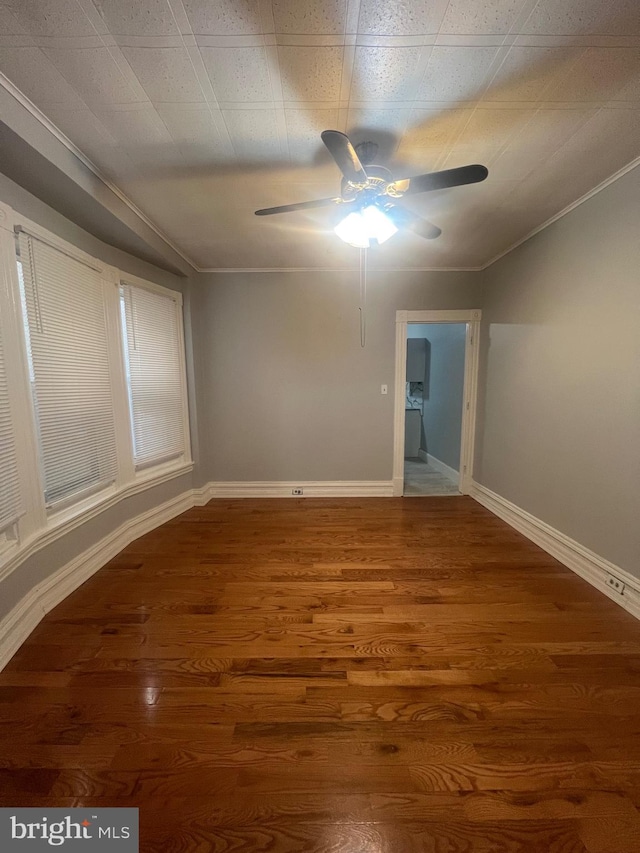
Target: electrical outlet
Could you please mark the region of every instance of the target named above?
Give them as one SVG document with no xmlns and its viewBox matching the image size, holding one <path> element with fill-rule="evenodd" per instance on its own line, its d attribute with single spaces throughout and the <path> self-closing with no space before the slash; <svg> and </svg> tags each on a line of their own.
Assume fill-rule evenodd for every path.
<svg viewBox="0 0 640 853">
<path fill-rule="evenodd" d="M 303 488 L 293 488 L 292 491 L 292 495 L 295 496 L 302 496 L 303 494 Z"/>
<path fill-rule="evenodd" d="M 619 579 L 613 575 L 608 575 L 607 580 L 607 585 L 621 595 L 624 593 L 625 588 L 625 584 Z"/>
</svg>

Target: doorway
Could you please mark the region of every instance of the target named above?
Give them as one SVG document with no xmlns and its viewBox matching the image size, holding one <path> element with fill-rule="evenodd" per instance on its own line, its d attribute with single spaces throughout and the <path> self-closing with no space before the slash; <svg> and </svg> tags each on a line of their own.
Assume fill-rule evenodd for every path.
<svg viewBox="0 0 640 853">
<path fill-rule="evenodd" d="M 472 480 L 478 366 L 477 347 L 480 318 L 480 310 L 457 311 L 398 311 L 396 318 L 396 366 L 393 489 L 394 495 L 452 495 L 469 493 Z"/>
</svg>

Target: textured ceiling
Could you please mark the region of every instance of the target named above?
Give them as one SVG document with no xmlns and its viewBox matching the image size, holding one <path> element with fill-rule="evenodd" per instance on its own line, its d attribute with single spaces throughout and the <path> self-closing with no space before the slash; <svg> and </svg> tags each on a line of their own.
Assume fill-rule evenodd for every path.
<svg viewBox="0 0 640 853">
<path fill-rule="evenodd" d="M 485 183 L 413 197 L 405 204 L 438 224 L 444 232 L 435 242 L 402 233 L 374 252 L 376 267 L 481 267 L 640 155 L 640 0 L 187 0 L 0 0 L 0 70 L 200 268 L 351 267 L 358 258 L 331 231 L 336 211 L 329 209 L 265 218 L 253 217 L 254 209 L 338 194 L 339 173 L 320 142 L 320 130 L 332 128 L 348 132 L 355 143 L 369 139 L 379 143 L 379 161 L 398 177 L 478 162 L 490 167 Z"/>
</svg>

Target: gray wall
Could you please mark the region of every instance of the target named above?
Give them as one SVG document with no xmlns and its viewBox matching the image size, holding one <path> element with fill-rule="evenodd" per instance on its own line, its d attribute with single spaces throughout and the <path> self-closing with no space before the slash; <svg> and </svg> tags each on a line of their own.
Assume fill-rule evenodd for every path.
<svg viewBox="0 0 640 853">
<path fill-rule="evenodd" d="M 0 621 L 29 590 L 124 522 L 181 494 L 192 486 L 192 475 L 188 474 L 133 496 L 102 513 L 34 555 L 0 583 Z M 192 283 L 188 278 L 179 277 L 103 243 L 68 220 L 4 176 L 0 174 L 0 200 L 28 218 L 94 256 L 127 272 L 183 292 L 185 303 L 185 319 L 188 357 L 190 352 L 191 329 L 190 324 L 190 302 Z M 197 426 L 192 412 L 192 426 L 197 451 Z M 189 364 L 188 372 L 193 377 L 193 365 Z M 190 384 L 190 396 L 193 397 L 193 378 Z"/>
<path fill-rule="evenodd" d="M 635 169 L 484 271 L 482 380 L 475 476 L 476 480 L 605 558 L 640 577 L 640 236 L 640 169 Z"/>
<path fill-rule="evenodd" d="M 360 348 L 357 272 L 311 272 L 270 272 L 209 274 L 200 276 L 194 312 L 202 477 L 207 481 L 246 481 L 391 480 L 392 474 L 396 310 L 475 308 L 481 304 L 480 284 L 475 273 L 437 272 L 369 272 L 366 347 Z M 389 385 L 388 396 L 379 394 L 382 383 Z"/>
<path fill-rule="evenodd" d="M 407 328 L 408 337 L 424 338 L 428 341 L 426 373 L 424 382 L 423 433 L 422 449 L 455 470 L 459 472 L 464 382 L 466 324 L 409 324 Z"/>
</svg>

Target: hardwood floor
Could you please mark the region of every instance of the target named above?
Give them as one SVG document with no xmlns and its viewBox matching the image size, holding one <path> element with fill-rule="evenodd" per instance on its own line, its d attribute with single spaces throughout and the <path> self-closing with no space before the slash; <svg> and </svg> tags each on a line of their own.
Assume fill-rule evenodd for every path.
<svg viewBox="0 0 640 853">
<path fill-rule="evenodd" d="M 470 498 L 218 501 L 190 511 L 132 544 L 46 618 L 0 676 L 0 806 L 139 806 L 142 851 L 237 851 L 377 853 L 638 853 L 640 842 L 640 624 Z"/>
</svg>

